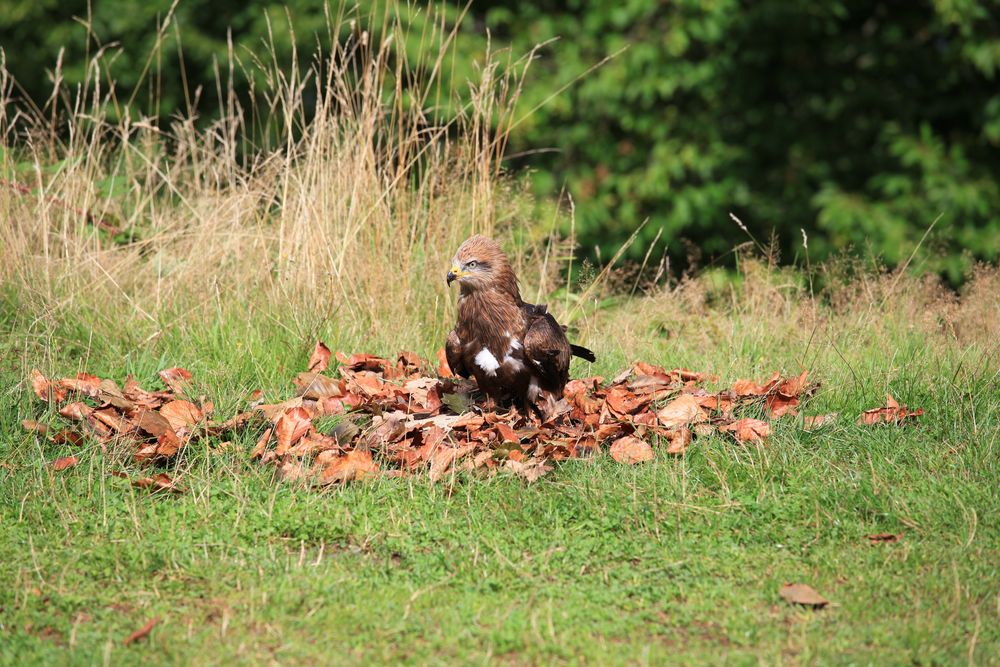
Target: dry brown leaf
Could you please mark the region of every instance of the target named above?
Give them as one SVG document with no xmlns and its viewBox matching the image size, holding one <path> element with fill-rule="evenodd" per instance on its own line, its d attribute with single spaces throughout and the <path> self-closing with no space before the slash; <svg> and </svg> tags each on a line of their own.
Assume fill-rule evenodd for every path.
<svg viewBox="0 0 1000 667">
<path fill-rule="evenodd" d="M 250 455 L 250 459 L 256 459 L 262 456 L 271 437 L 273 430 L 272 428 L 268 428 L 258 440 Z"/>
<path fill-rule="evenodd" d="M 885 423 L 900 424 L 909 421 L 915 421 L 916 418 L 924 414 L 924 409 L 919 409 L 911 410 L 905 406 L 900 406 L 896 400 L 890 395 L 887 395 L 886 403 L 885 407 L 869 409 L 863 412 L 856 423 L 859 425 L 873 425 Z"/>
<path fill-rule="evenodd" d="M 151 619 L 139 629 L 129 635 L 123 642 L 124 645 L 128 645 L 136 641 L 146 638 L 150 633 L 155 625 L 159 623 L 160 619 L 157 617 L 152 619 Z"/>
<path fill-rule="evenodd" d="M 100 391 L 102 382 L 101 378 L 81 372 L 74 378 L 63 378 L 58 381 L 59 386 L 73 392 L 81 393 L 93 397 L 97 397 Z"/>
<path fill-rule="evenodd" d="M 172 430 L 170 422 L 164 417 L 153 409 L 140 408 L 133 416 L 133 419 L 138 428 L 152 436 L 157 437 L 168 431 Z"/>
<path fill-rule="evenodd" d="M 149 490 L 151 493 L 167 491 L 177 494 L 181 494 L 186 491 L 181 487 L 165 473 L 160 473 L 153 476 L 132 480 L 132 485 L 141 488 Z"/>
<path fill-rule="evenodd" d="M 815 430 L 834 423 L 838 417 L 838 413 L 829 413 L 829 414 L 805 416 L 803 422 L 803 429 L 807 431 Z"/>
<path fill-rule="evenodd" d="M 448 364 L 445 348 L 441 348 L 435 353 L 439 363 L 438 366 L 438 376 L 442 378 L 451 378 L 456 377 Z"/>
<path fill-rule="evenodd" d="M 76 465 L 80 462 L 77 456 L 69 456 L 59 458 L 53 461 L 49 466 L 55 471 L 61 471 Z"/>
<path fill-rule="evenodd" d="M 78 446 L 82 444 L 84 439 L 83 436 L 76 432 L 69 429 L 63 429 L 55 434 L 52 439 L 53 443 L 58 445 L 67 444 L 74 446 Z"/>
<path fill-rule="evenodd" d="M 319 373 L 327 369 L 331 356 L 331 351 L 322 341 L 317 341 L 307 366 L 307 371 Z"/>
<path fill-rule="evenodd" d="M 46 435 L 49 430 L 48 426 L 34 420 L 29 420 L 27 419 L 22 421 L 22 427 L 27 431 L 36 433 L 42 436 Z"/>
<path fill-rule="evenodd" d="M 335 378 L 315 372 L 304 372 L 298 374 L 293 381 L 294 385 L 299 388 L 297 394 L 306 399 L 319 399 L 329 397 L 343 397 L 346 393 L 346 384 L 344 380 Z"/>
<path fill-rule="evenodd" d="M 191 373 L 184 368 L 176 367 L 174 368 L 166 369 L 159 372 L 159 376 L 165 384 L 173 391 L 178 394 L 184 394 L 192 377 Z"/>
<path fill-rule="evenodd" d="M 692 441 L 692 432 L 687 428 L 680 428 L 667 433 L 668 445 L 665 452 L 672 455 L 680 455 L 685 453 L 689 448 Z"/>
<path fill-rule="evenodd" d="M 93 411 L 87 418 L 92 424 L 96 421 L 105 425 L 114 433 L 125 433 L 135 430 L 135 424 L 115 410 L 111 407 Z"/>
<path fill-rule="evenodd" d="M 186 440 L 183 440 L 173 431 L 168 430 L 160 434 L 157 439 L 157 444 L 154 453 L 156 456 L 164 458 L 171 458 L 186 444 Z"/>
<path fill-rule="evenodd" d="M 880 544 L 897 542 L 902 538 L 902 534 L 882 533 L 867 535 L 865 538 L 869 540 L 870 544 Z"/>
<path fill-rule="evenodd" d="M 190 431 L 192 427 L 203 419 L 203 413 L 194 403 L 184 400 L 174 400 L 163 405 L 159 411 L 160 415 L 167 420 L 172 430 L 179 432 L 186 430 Z"/>
<path fill-rule="evenodd" d="M 297 407 L 286 411 L 275 421 L 275 431 L 277 443 L 275 454 L 280 457 L 312 428 L 310 413 L 303 408 Z"/>
<path fill-rule="evenodd" d="M 504 466 L 529 483 L 535 482 L 542 476 L 553 469 L 552 466 L 548 465 L 543 461 L 535 459 L 527 461 L 520 461 L 509 459 L 504 462 Z"/>
<path fill-rule="evenodd" d="M 770 425 L 766 422 L 758 419 L 744 418 L 733 422 L 729 424 L 717 427 L 721 431 L 726 431 L 732 433 L 738 442 L 748 442 L 763 443 L 766 437 L 770 436 Z"/>
<path fill-rule="evenodd" d="M 93 413 L 93 408 L 82 402 L 72 402 L 60 408 L 59 415 L 67 419 L 78 421 L 86 419 L 89 415 Z"/>
<path fill-rule="evenodd" d="M 609 453 L 614 460 L 623 464 L 635 464 L 651 460 L 655 457 L 650 445 L 641 439 L 634 436 L 625 436 L 616 440 L 609 449 Z"/>
<path fill-rule="evenodd" d="M 817 608 L 821 608 L 826 606 L 830 603 L 810 586 L 805 584 L 791 584 L 785 583 L 779 591 L 781 597 L 790 603 Z"/>
<path fill-rule="evenodd" d="M 58 403 L 66 400 L 68 394 L 67 390 L 50 381 L 37 369 L 30 370 L 30 377 L 33 390 L 40 400 L 47 402 L 51 400 Z"/>
<path fill-rule="evenodd" d="M 429 476 L 432 482 L 436 482 L 444 475 L 454 462 L 458 460 L 475 449 L 475 445 L 469 444 L 461 447 L 439 447 L 430 458 L 431 466 L 430 464 Z"/>
<path fill-rule="evenodd" d="M 320 465 L 319 484 L 326 485 L 364 479 L 377 473 L 378 467 L 373 461 L 370 452 L 362 450 L 352 450 L 344 455 L 329 459 Z"/>
<path fill-rule="evenodd" d="M 707 417 L 700 405 L 698 398 L 690 394 L 681 394 L 657 412 L 657 417 L 663 426 L 670 429 L 686 426 L 690 424 L 705 421 Z"/>
</svg>

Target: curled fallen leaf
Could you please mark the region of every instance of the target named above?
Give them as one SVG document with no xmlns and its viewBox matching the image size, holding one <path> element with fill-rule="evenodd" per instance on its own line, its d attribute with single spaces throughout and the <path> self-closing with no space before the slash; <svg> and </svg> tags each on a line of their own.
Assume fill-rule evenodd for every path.
<svg viewBox="0 0 1000 667">
<path fill-rule="evenodd" d="M 693 423 L 705 421 L 707 417 L 701 407 L 698 399 L 690 394 L 682 394 L 670 402 L 657 412 L 657 418 L 663 426 L 669 429 L 681 427 Z"/>
<path fill-rule="evenodd" d="M 737 441 L 743 443 L 749 442 L 762 443 L 770 434 L 770 425 L 766 422 L 761 420 L 749 418 L 744 418 L 733 422 L 729 424 L 717 427 L 719 431 L 726 431 L 732 433 Z"/>
<path fill-rule="evenodd" d="M 369 452 L 362 450 L 353 450 L 343 455 L 330 458 L 319 466 L 318 484 L 325 485 L 363 479 L 376 473 L 378 469 Z"/>
<path fill-rule="evenodd" d="M 179 486 L 166 473 L 160 473 L 153 476 L 136 479 L 132 481 L 132 485 L 141 488 L 149 490 L 151 492 L 158 492 L 167 491 L 178 494 L 181 494 L 185 492 L 183 488 Z"/>
<path fill-rule="evenodd" d="M 78 446 L 82 444 L 84 440 L 83 436 L 76 432 L 69 429 L 63 429 L 56 433 L 52 438 L 53 443 L 58 445 L 67 444 L 74 446 Z"/>
<path fill-rule="evenodd" d="M 136 641 L 146 638 L 151 632 L 155 625 L 157 625 L 160 621 L 159 617 L 155 617 L 150 620 L 140 628 L 132 633 L 122 641 L 126 646 Z"/>
<path fill-rule="evenodd" d="M 37 369 L 30 370 L 30 379 L 33 391 L 40 400 L 48 402 L 50 400 L 58 403 L 66 400 L 68 394 L 67 390 L 50 381 Z"/>
<path fill-rule="evenodd" d="M 668 441 L 668 445 L 665 452 L 672 455 L 680 455 L 686 453 L 690 446 L 693 438 L 691 430 L 687 428 L 680 428 L 673 431 L 669 431 L 664 435 Z"/>
<path fill-rule="evenodd" d="M 888 394 L 886 400 L 886 406 L 867 410 L 864 411 L 856 422 L 859 425 L 873 425 L 886 423 L 899 424 L 909 421 L 915 421 L 916 418 L 924 414 L 924 409 L 919 409 L 911 410 L 906 406 L 902 406 L 893 398 L 891 394 Z"/>
<path fill-rule="evenodd" d="M 82 402 L 73 402 L 63 406 L 59 411 L 59 415 L 67 419 L 77 421 L 81 421 L 87 418 L 93 412 L 93 408 Z"/>
<path fill-rule="evenodd" d="M 308 411 L 301 407 L 294 407 L 281 414 L 275 423 L 275 433 L 277 442 L 276 455 L 281 456 L 310 430 L 312 426 L 311 418 Z"/>
<path fill-rule="evenodd" d="M 651 460 L 655 457 L 651 447 L 648 443 L 637 437 L 633 436 L 625 436 L 616 440 L 609 449 L 610 456 L 618 462 L 624 464 L 635 464 Z"/>
<path fill-rule="evenodd" d="M 803 430 L 809 431 L 816 430 L 831 424 L 835 423 L 839 413 L 828 413 L 830 414 L 814 415 L 805 416 L 803 422 Z"/>
<path fill-rule="evenodd" d="M 53 461 L 50 465 L 53 471 L 61 471 L 76 465 L 80 462 L 77 456 L 69 456 L 59 458 Z"/>
<path fill-rule="evenodd" d="M 43 436 L 48 433 L 49 427 L 46 425 L 36 421 L 27 419 L 22 421 L 22 427 L 27 431 L 36 433 Z"/>
<path fill-rule="evenodd" d="M 445 350 L 442 348 L 437 351 L 436 356 L 439 362 L 438 369 L 438 375 L 442 378 L 453 378 L 455 375 L 448 364 Z"/>
<path fill-rule="evenodd" d="M 311 372 L 319 373 L 327 369 L 331 356 L 331 350 L 321 341 L 317 341 L 315 347 L 309 360 L 307 370 Z"/>
<path fill-rule="evenodd" d="M 183 430 L 188 430 L 203 419 L 203 414 L 200 408 L 193 403 L 185 400 L 175 400 L 167 403 L 162 406 L 159 411 L 160 415 L 167 420 L 172 430 L 179 432 Z"/>
<path fill-rule="evenodd" d="M 167 387 L 176 393 L 181 394 L 185 393 L 188 384 L 192 378 L 192 374 L 184 368 L 177 367 L 166 369 L 159 372 L 160 377 Z"/>
<path fill-rule="evenodd" d="M 822 596 L 810 586 L 806 584 L 797 583 L 793 584 L 785 583 L 779 591 L 779 595 L 789 603 L 817 608 L 821 608 L 828 605 L 829 601 Z"/>
</svg>

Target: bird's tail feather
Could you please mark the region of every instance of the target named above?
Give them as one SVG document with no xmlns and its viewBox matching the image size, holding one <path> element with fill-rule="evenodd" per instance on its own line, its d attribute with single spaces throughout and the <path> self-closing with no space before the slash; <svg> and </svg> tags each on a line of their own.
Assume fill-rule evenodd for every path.
<svg viewBox="0 0 1000 667">
<path fill-rule="evenodd" d="M 575 344 L 571 344 L 570 347 L 572 355 L 576 356 L 591 362 L 595 362 L 596 358 L 595 354 L 587 348 Z"/>
</svg>

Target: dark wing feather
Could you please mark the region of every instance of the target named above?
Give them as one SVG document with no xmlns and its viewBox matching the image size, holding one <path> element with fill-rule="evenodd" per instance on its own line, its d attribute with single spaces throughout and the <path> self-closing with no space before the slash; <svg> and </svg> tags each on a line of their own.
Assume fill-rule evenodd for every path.
<svg viewBox="0 0 1000 667">
<path fill-rule="evenodd" d="M 447 362 L 452 372 L 464 378 L 470 378 L 470 373 L 463 362 L 462 344 L 456 331 L 452 330 L 448 335 L 445 349 Z"/>
<path fill-rule="evenodd" d="M 570 344 L 570 348 L 572 355 L 583 359 L 592 363 L 596 361 L 596 357 L 593 351 L 587 348 L 574 344 Z"/>
<path fill-rule="evenodd" d="M 524 354 L 537 377 L 542 388 L 548 391 L 561 393 L 569 377 L 570 346 L 561 328 L 551 314 L 546 313 L 532 319 L 525 334 L 523 344 Z"/>
</svg>

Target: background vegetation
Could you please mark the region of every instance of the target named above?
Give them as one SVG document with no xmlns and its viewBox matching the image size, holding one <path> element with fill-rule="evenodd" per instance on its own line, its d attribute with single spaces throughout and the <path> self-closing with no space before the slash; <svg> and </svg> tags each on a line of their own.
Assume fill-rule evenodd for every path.
<svg viewBox="0 0 1000 667">
<path fill-rule="evenodd" d="M 44 108 L 55 81 L 62 96 L 88 77 L 89 57 L 104 50 L 105 84 L 116 81 L 119 101 L 107 110 L 119 114 L 130 99 L 132 116 L 151 115 L 165 124 L 178 114 L 209 123 L 228 94 L 229 62 L 236 98 L 264 97 L 267 69 L 253 66 L 265 54 L 286 70 L 294 59 L 307 65 L 317 44 L 328 50 L 365 24 L 378 35 L 387 15 L 404 16 L 411 29 L 390 47 L 391 58 L 415 64 L 432 25 L 458 30 L 437 79 L 446 90 L 464 90 L 466 81 L 477 81 L 490 53 L 510 51 L 503 68 L 524 69 L 522 56 L 538 45 L 502 166 L 529 175 L 542 203 L 571 196 L 576 210 L 575 231 L 585 253 L 604 260 L 646 219 L 650 220 L 629 252 L 639 260 L 659 234 L 652 261 L 665 249 L 677 269 L 715 261 L 747 237 L 727 217 L 731 210 L 762 240 L 776 233 L 786 262 L 803 252 L 803 232 L 814 260 L 844 248 L 894 265 L 905 260 L 935 217 L 943 216 L 920 252 L 925 266 L 960 283 L 975 259 L 995 261 L 1000 251 L 1000 84 L 1000 6 L 993 0 L 928 0 L 903 4 L 883 2 L 688 1 L 572 2 L 487 1 L 427 8 L 365 1 L 356 6 L 292 0 L 285 3 L 188 0 L 43 2 L 11 0 L 0 11 L 0 42 L 20 93 Z M 446 95 L 423 107 L 430 117 L 456 118 L 462 114 L 462 102 Z M 409 67 L 400 76 L 405 86 L 423 88 L 432 71 Z M 322 90 L 305 89 L 302 111 L 314 114 Z M 490 113 L 485 121 L 495 128 L 501 121 Z"/>
<path fill-rule="evenodd" d="M 546 46 L 527 72 L 517 50 L 497 50 L 508 13 L 477 6 L 452 38 L 461 10 L 391 7 L 364 23 L 345 12 L 292 7 L 299 26 L 292 40 L 282 10 L 183 2 L 175 7 L 106 2 L 94 6 L 93 33 L 123 40 L 103 53 L 61 4 L 7 2 L 2 8 L 8 71 L 0 68 L 0 653 L 0 663 L 487 663 L 990 663 L 1000 652 L 998 580 L 1000 272 L 980 266 L 956 293 L 933 277 L 886 270 L 869 258 L 825 262 L 788 254 L 779 266 L 751 204 L 737 211 L 761 240 L 728 255 L 737 269 L 723 281 L 710 269 L 672 283 L 634 272 L 584 270 L 575 262 L 576 230 L 609 246 L 647 213 L 674 248 L 683 234 L 703 244 L 744 239 L 727 219 L 726 190 L 764 196 L 738 183 L 761 172 L 715 178 L 745 146 L 725 137 L 723 78 L 693 61 L 728 38 L 697 5 L 672 4 L 661 12 L 691 18 L 676 25 L 623 8 L 618 32 L 637 31 L 661 48 L 667 25 L 702 36 L 680 49 L 664 77 L 682 76 L 686 87 L 660 92 L 687 109 L 632 125 L 634 150 L 622 156 L 617 131 L 584 119 L 631 90 L 625 68 L 660 67 L 628 50 L 535 113 L 528 113 L 590 62 L 589 52 L 569 59 L 570 40 Z M 221 420 L 234 415 L 258 389 L 267 401 L 282 400 L 318 338 L 338 350 L 390 354 L 403 347 L 429 357 L 439 348 L 455 312 L 442 275 L 459 240 L 476 230 L 496 234 L 512 255 L 526 295 L 549 306 L 600 359 L 593 367 L 577 361 L 572 374 L 612 376 L 634 359 L 716 373 L 721 383 L 805 370 L 823 385 L 805 414 L 841 413 L 827 429 L 808 433 L 798 419 L 780 419 L 765 447 L 743 447 L 717 435 L 698 439 L 686 455 L 626 468 L 604 454 L 563 465 L 530 487 L 512 476 L 382 479 L 322 490 L 280 481 L 247 457 L 256 434 L 196 441 L 166 466 L 142 467 L 113 444 L 59 444 L 21 427 L 23 418 L 59 425 L 61 418 L 32 394 L 30 368 L 56 378 L 81 371 L 155 387 L 158 369 L 186 366 Z M 667 184 L 706 213 L 682 227 L 674 201 L 604 218 L 605 180 L 587 198 L 581 146 L 611 163 L 657 152 L 686 161 Z M 964 132 L 927 134 L 969 171 L 927 171 L 990 198 L 984 138 L 963 124 Z M 908 197 L 868 200 L 844 186 L 859 205 L 889 210 L 867 236 L 892 233 L 907 258 L 926 219 L 923 184 Z M 527 182 L 506 172 L 513 165 L 552 164 L 534 177 L 560 187 L 564 174 L 575 203 L 539 215 Z M 926 412 L 916 425 L 867 428 L 853 423 L 860 410 L 881 405 L 887 392 Z M 941 218 L 945 253 L 921 255 L 909 266 L 942 268 L 962 246 L 956 225 L 984 222 L 983 218 Z M 788 605 L 776 593 L 788 580 L 811 584 L 835 604 L 819 612 Z M 593 9 L 594 23 L 571 40 L 602 58 L 617 42 Z M 163 470 L 187 491 L 180 495 L 148 494 L 128 480 Z M 314 33 L 330 47 L 324 57 L 291 59 L 292 43 L 311 44 Z M 565 130 L 560 153 L 511 156 Z M 125 646 L 122 640 L 152 619 L 160 619 L 147 639 Z M 662 122 L 671 126 L 666 151 L 647 138 Z M 47 82 L 40 70 L 64 44 L 67 49 Z M 58 472 L 50 462 L 71 452 L 80 464 Z M 898 542 L 871 545 L 866 534 L 901 534 Z M 891 207 L 905 204 L 919 210 L 920 226 Z M 926 177 L 921 163 L 903 169 L 916 184 Z M 800 222 L 776 215 L 793 238 Z M 483 27 L 496 27 L 488 58 Z M 232 50 L 223 38 L 226 24 L 235 25 Z M 812 168 L 823 163 L 813 154 L 797 153 Z M 805 223 L 815 253 L 818 227 Z"/>
</svg>

